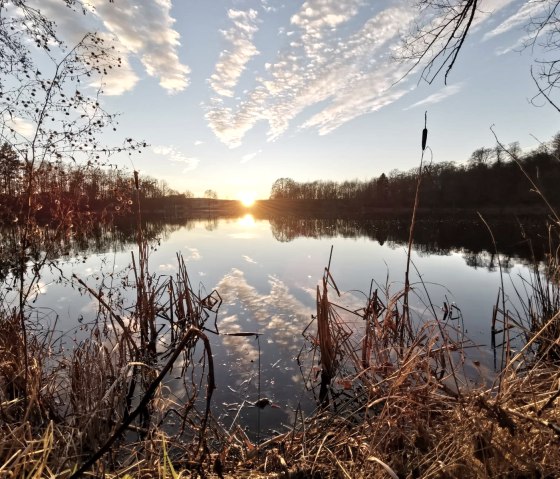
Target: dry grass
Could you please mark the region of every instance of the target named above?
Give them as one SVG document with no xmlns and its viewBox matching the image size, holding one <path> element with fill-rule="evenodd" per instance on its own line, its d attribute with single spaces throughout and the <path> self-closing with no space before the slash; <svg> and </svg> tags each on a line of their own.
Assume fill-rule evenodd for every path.
<svg viewBox="0 0 560 479">
<path fill-rule="evenodd" d="M 110 471 L 158 471 L 162 457 L 163 441 L 169 441 L 167 468 L 172 460 L 199 468 L 209 451 L 205 444 L 214 434 L 208 426 L 210 402 L 214 387 L 212 356 L 208 339 L 200 330 L 216 314 L 220 299 L 216 291 L 201 299 L 191 288 L 184 264 L 179 257 L 179 274 L 163 281 L 150 275 L 146 269 L 138 267 L 134 285 L 138 290 L 139 301 L 131 311 L 125 309 L 116 295 L 100 294 L 79 278 L 74 278 L 78 285 L 99 302 L 100 313 L 95 323 L 89 326 L 90 335 L 76 343 L 65 337 L 54 339 L 52 331 L 45 332 L 28 317 L 27 349 L 24 345 L 19 314 L 4 310 L 0 317 L 0 477 L 80 477 L 89 469 L 96 475 Z M 166 384 L 168 374 L 174 368 L 174 375 L 180 372 L 184 379 L 171 390 Z M 179 423 L 175 435 L 166 439 L 164 432 L 170 422 Z M 81 473 L 76 467 L 82 463 L 88 466 Z M 139 259 L 146 266 L 147 257 Z"/>
<path fill-rule="evenodd" d="M 215 317 L 221 300 L 216 292 L 202 298 L 191 287 L 184 262 L 178 257 L 179 273 L 175 278 L 161 278 L 149 274 L 146 249 L 140 249 L 139 258 L 133 258 L 130 285 L 137 292 L 134 307 L 124 308 L 115 292 L 103 295 L 77 277 L 76 284 L 98 301 L 100 313 L 87 338 L 69 346 L 53 339 L 52 333 L 29 330 L 26 348 L 22 338 L 20 316 L 5 309 L 0 316 L 0 477 L 70 478 L 86 476 L 115 478 L 242 477 L 341 478 L 413 478 L 560 477 L 560 373 L 553 352 L 560 345 L 556 331 L 560 322 L 557 306 L 558 282 L 549 274 L 545 288 L 535 289 L 546 300 L 547 318 L 539 317 L 520 351 L 509 355 L 502 373 L 491 388 L 471 387 L 462 369 L 466 342 L 449 320 L 449 308 L 436 309 L 428 302 L 425 314 L 415 316 L 406 296 L 424 288 L 422 283 L 394 293 L 372 287 L 363 307 L 352 311 L 330 300 L 340 294 L 328 266 L 317 292 L 316 324 L 304 330 L 309 345 L 301 356 L 302 363 L 321 367 L 306 369 L 306 380 L 317 398 L 318 410 L 308 418 L 299 411 L 291 430 L 254 445 L 239 426 L 228 432 L 210 416 L 211 399 L 214 386 L 212 354 L 202 328 Z M 172 392 L 165 379 L 170 371 L 182 377 L 181 392 Z"/>
</svg>

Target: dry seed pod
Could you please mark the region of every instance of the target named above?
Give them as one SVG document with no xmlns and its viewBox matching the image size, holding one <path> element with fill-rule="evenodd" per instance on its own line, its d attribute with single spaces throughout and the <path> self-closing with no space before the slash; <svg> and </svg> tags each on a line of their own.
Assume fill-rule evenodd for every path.
<svg viewBox="0 0 560 479">
<path fill-rule="evenodd" d="M 422 134 L 422 151 L 424 151 L 426 147 L 427 137 L 428 132 L 427 127 L 427 110 L 425 113 L 425 123 L 424 128 Z"/>
</svg>

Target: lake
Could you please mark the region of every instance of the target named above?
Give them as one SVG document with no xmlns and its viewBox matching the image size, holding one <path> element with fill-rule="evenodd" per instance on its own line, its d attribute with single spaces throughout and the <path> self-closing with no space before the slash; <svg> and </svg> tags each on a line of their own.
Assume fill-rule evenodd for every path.
<svg viewBox="0 0 560 479">
<path fill-rule="evenodd" d="M 356 220 L 282 218 L 260 219 L 248 214 L 240 217 L 148 222 L 144 229 L 151 242 L 149 261 L 151 270 L 155 275 L 174 275 L 177 271 L 177 252 L 185 259 L 193 289 L 204 296 L 216 288 L 223 301 L 216 320 L 221 335 L 210 335 L 215 363 L 217 388 L 213 401 L 213 414 L 228 428 L 238 422 L 255 434 L 269 435 L 293 423 L 296 409 L 309 415 L 315 404 L 307 387 L 309 371 L 317 368 L 316 360 L 305 353 L 309 348 L 302 334 L 316 312 L 316 290 L 332 252 L 330 271 L 341 293 L 340 298 L 331 293 L 330 299 L 350 310 L 364 307 L 370 287 L 393 294 L 403 288 L 407 254 L 408 223 L 394 219 Z M 519 307 L 516 291 L 530 274 L 531 254 L 540 260 L 544 251 L 535 221 L 517 222 L 489 221 L 496 244 L 481 221 L 474 217 L 466 220 L 420 220 L 417 226 L 413 254 L 411 307 L 419 317 L 430 315 L 429 301 L 442 316 L 444 303 L 453 307 L 452 326 L 467 336 L 475 347 L 469 348 L 464 370 L 473 382 L 490 381 L 495 367 L 490 332 L 492 313 L 501 284 L 500 264 L 509 308 Z M 131 261 L 131 252 L 135 250 L 133 225 L 126 224 L 99 232 L 66 247 L 58 264 L 65 277 L 75 274 L 96 290 L 102 285 L 115 287 Z M 99 309 L 97 301 L 79 292 L 55 270 L 47 270 L 37 288 L 34 305 L 43 317 L 67 337 L 79 343 Z M 269 398 L 274 406 L 262 410 L 252 405 L 258 398 Z M 359 320 L 348 317 L 348 327 L 360 335 Z M 223 335 L 243 332 L 258 333 L 258 337 Z M 122 301 L 133 300 L 124 289 Z M 532 253 L 527 239 L 534 237 Z M 305 371 L 301 373 L 298 355 Z M 307 331 L 314 334 L 314 323 Z"/>
</svg>

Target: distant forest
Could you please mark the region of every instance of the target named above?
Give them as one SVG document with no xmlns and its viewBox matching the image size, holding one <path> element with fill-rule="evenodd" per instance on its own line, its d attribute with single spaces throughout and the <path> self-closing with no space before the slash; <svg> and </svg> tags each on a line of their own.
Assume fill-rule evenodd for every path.
<svg viewBox="0 0 560 479">
<path fill-rule="evenodd" d="M 187 214 L 205 209 L 234 211 L 238 202 L 218 200 L 215 190 L 206 189 L 203 199 L 198 199 L 189 191 L 181 193 L 172 189 L 165 181 L 141 175 L 136 186 L 134 173 L 113 166 L 83 165 L 46 161 L 33 169 L 33 179 L 29 180 L 29 166 L 19 160 L 17 155 L 7 143 L 0 146 L 0 218 L 14 222 L 24 209 L 29 193 L 33 198 L 37 217 L 48 217 L 97 211 L 114 214 L 132 210 L 138 194 L 143 210 L 161 213 Z M 434 210 L 445 208 L 455 209 L 500 208 L 524 208 L 543 207 L 544 203 L 528 180 L 527 175 L 552 205 L 560 205 L 560 132 L 551 141 L 530 152 L 523 153 L 516 142 L 507 147 L 483 148 L 476 149 L 464 165 L 451 162 L 427 163 L 422 167 L 420 208 Z M 413 203 L 417 180 L 418 167 L 405 172 L 395 170 L 370 180 L 298 182 L 289 178 L 279 178 L 272 186 L 270 197 L 273 214 L 327 209 L 333 213 L 353 211 L 362 213 L 376 209 L 389 211 L 409 210 Z M 268 212 L 267 201 L 260 201 L 254 209 Z M 280 212 L 273 204 L 280 204 Z"/>
<path fill-rule="evenodd" d="M 137 194 L 134 173 L 114 166 L 91 164 L 78 164 L 59 161 L 52 162 L 44 161 L 39 165 L 26 164 L 18 159 L 18 155 L 9 144 L 5 143 L 0 146 L 0 217 L 13 221 L 17 220 L 31 196 L 36 210 L 34 214 L 39 217 L 48 217 L 64 215 L 71 211 L 73 215 L 90 212 L 102 211 L 116 214 L 130 210 L 137 198 Z M 166 181 L 140 175 L 138 179 L 138 195 L 144 206 L 151 208 L 162 208 L 172 200 L 174 204 L 194 196 L 189 190 L 180 193 L 170 187 Z M 206 190 L 204 195 L 206 199 L 215 199 L 218 195 L 212 190 Z"/>
<path fill-rule="evenodd" d="M 474 151 L 465 165 L 452 162 L 428 163 L 423 166 L 421 185 L 421 206 L 429 209 L 446 208 L 510 207 L 542 206 L 543 202 L 523 172 L 529 176 L 551 204 L 560 206 L 560 132 L 551 141 L 523 155 L 517 142 L 506 147 L 480 148 Z M 410 208 L 413 202 L 417 181 L 418 167 L 405 172 L 394 170 L 387 175 L 383 173 L 379 177 L 364 181 L 357 180 L 340 182 L 328 181 L 297 182 L 289 178 L 281 178 L 275 181 L 271 189 L 270 200 L 339 200 L 377 208 Z"/>
</svg>

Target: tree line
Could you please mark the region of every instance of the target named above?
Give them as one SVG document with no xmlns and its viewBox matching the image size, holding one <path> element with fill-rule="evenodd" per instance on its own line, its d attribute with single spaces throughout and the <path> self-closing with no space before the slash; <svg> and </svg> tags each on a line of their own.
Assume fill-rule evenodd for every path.
<svg viewBox="0 0 560 479">
<path fill-rule="evenodd" d="M 527 175 L 551 204 L 560 206 L 560 132 L 549 142 L 524 154 L 516 141 L 508 146 L 484 147 L 475 150 L 466 163 L 444 162 L 425 164 L 422 169 L 421 188 L 421 206 L 428 208 L 450 208 L 511 207 L 542 205 L 543 201 L 528 180 Z M 378 177 L 363 181 L 357 179 L 343 182 L 323 180 L 307 182 L 298 182 L 290 178 L 281 178 L 275 181 L 271 188 L 270 199 L 311 200 L 342 200 L 367 206 L 383 208 L 408 208 L 413 203 L 418 175 L 418 167 L 406 171 L 392 170 L 387 176 L 384 172 Z"/>
<path fill-rule="evenodd" d="M 137 198 L 135 174 L 129 171 L 115 166 L 103 166 L 94 163 L 80 164 L 60 160 L 43 162 L 30 169 L 29 165 L 22 161 L 12 146 L 5 141 L 0 147 L 0 217 L 17 222 L 17 215 L 23 211 L 30 195 L 36 211 L 41 215 L 47 216 L 55 210 L 59 211 L 65 207 L 77 211 L 95 211 L 109 207 L 116 211 L 123 211 L 130 207 Z M 141 174 L 137 179 L 139 198 L 148 204 L 152 201 L 163 200 L 167 198 L 181 199 L 186 198 L 194 198 L 194 194 L 188 190 L 181 193 L 170 187 L 166 181 Z M 217 199 L 217 193 L 210 189 L 205 191 L 204 197 L 208 199 Z M 29 174 L 33 174 L 34 180 L 29 182 Z"/>
<path fill-rule="evenodd" d="M 84 165 L 70 163 L 61 161 L 51 162 L 46 161 L 36 167 L 37 180 L 34 193 L 39 194 L 45 194 L 55 192 L 62 194 L 73 194 L 77 192 L 93 200 L 101 200 L 112 199 L 121 192 L 130 191 L 134 183 L 133 173 L 114 167 L 102 167 L 91 163 Z M 0 194 L 15 198 L 19 197 L 27 193 L 26 189 L 28 172 L 24 162 L 19 159 L 17 154 L 7 142 L 0 146 Z M 143 196 L 147 198 L 156 198 L 180 194 L 175 190 L 171 189 L 165 180 L 160 180 L 147 176 L 139 178 L 139 185 Z"/>
</svg>

